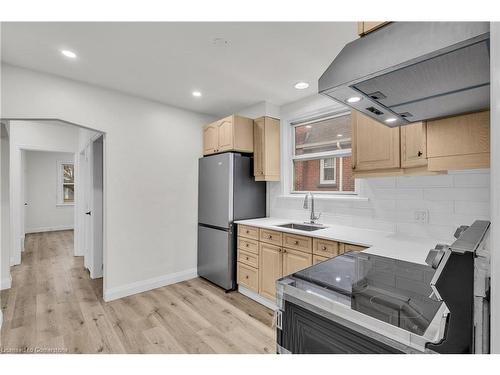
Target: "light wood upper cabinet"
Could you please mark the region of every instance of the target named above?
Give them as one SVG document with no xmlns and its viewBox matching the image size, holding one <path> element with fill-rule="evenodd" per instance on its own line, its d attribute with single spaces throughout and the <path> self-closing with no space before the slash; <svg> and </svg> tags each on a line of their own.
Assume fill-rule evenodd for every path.
<svg viewBox="0 0 500 375">
<path fill-rule="evenodd" d="M 218 131 L 218 151 L 221 152 L 231 150 L 234 148 L 233 130 L 234 124 L 233 126 L 233 120 L 232 116 L 219 121 L 217 125 Z"/>
<path fill-rule="evenodd" d="M 274 300 L 276 296 L 276 282 L 282 275 L 283 264 L 282 252 L 282 248 L 280 247 L 264 243 L 260 243 L 259 260 L 259 294 L 267 298 Z"/>
<path fill-rule="evenodd" d="M 358 22 L 358 35 L 362 36 L 367 34 L 389 23 L 390 22 L 384 21 L 361 21 L 363 22 Z"/>
<path fill-rule="evenodd" d="M 235 115 L 233 115 L 204 126 L 203 132 L 203 140 L 204 144 L 203 149 L 203 154 L 207 155 L 220 152 L 229 151 L 253 152 L 253 120 L 251 119 Z"/>
<path fill-rule="evenodd" d="M 254 120 L 254 176 L 257 181 L 279 181 L 280 177 L 280 121 L 270 117 L 262 117 Z"/>
<path fill-rule="evenodd" d="M 353 168 L 355 172 L 360 171 L 372 171 L 382 169 L 386 170 L 391 169 L 400 168 L 400 127 L 391 128 L 379 122 L 372 119 L 357 111 L 352 111 L 352 125 L 353 141 L 352 150 Z"/>
<path fill-rule="evenodd" d="M 427 127 L 425 122 L 420 122 L 402 126 L 400 130 L 401 132 L 401 168 L 407 168 L 427 166 L 427 140 L 426 131 Z"/>
<path fill-rule="evenodd" d="M 284 277 L 298 271 L 306 268 L 312 265 L 312 254 L 303 252 L 304 251 L 295 250 L 287 248 L 283 248 L 283 271 L 282 273 Z"/>
<path fill-rule="evenodd" d="M 490 111 L 480 112 L 446 118 L 427 122 L 427 149 L 429 170 L 441 170 L 464 169 L 485 168 L 489 168 L 490 150 Z"/>
<path fill-rule="evenodd" d="M 205 155 L 215 153 L 218 147 L 218 132 L 217 123 L 213 123 L 208 125 L 204 127 L 203 132 L 203 154 Z"/>
</svg>

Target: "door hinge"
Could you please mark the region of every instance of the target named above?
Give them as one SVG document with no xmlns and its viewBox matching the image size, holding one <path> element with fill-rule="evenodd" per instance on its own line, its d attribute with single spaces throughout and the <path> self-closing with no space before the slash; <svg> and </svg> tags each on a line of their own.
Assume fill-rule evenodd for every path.
<svg viewBox="0 0 500 375">
<path fill-rule="evenodd" d="M 281 310 L 277 310 L 276 313 L 276 327 L 281 330 L 282 328 L 282 312 Z"/>
</svg>

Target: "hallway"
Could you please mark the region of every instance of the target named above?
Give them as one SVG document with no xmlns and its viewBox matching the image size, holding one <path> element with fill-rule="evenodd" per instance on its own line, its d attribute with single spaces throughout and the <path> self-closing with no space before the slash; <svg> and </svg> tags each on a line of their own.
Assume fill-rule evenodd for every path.
<svg viewBox="0 0 500 375">
<path fill-rule="evenodd" d="M 26 236 L 26 250 L 22 253 L 22 264 L 12 268 L 12 289 L 1 291 L 1 307 L 5 318 L 1 331 L 0 352 L 97 353 L 275 353 L 275 347 L 272 311 L 236 292 L 227 294 L 202 279 L 194 279 L 106 303 L 102 299 L 102 279 L 91 280 L 83 265 L 83 257 L 73 257 L 73 230 L 30 234 Z"/>
</svg>

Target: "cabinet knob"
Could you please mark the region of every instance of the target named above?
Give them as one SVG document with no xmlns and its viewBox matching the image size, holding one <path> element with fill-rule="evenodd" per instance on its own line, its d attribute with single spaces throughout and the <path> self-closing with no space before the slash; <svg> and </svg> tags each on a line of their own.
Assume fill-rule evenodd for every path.
<svg viewBox="0 0 500 375">
<path fill-rule="evenodd" d="M 283 249 L 283 253 L 286 253 L 287 252 L 286 249 Z"/>
<path fill-rule="evenodd" d="M 269 234 L 268 239 L 272 239 L 272 235 L 270 235 Z"/>
<path fill-rule="evenodd" d="M 279 247 L 278 252 L 282 252 L 282 249 L 280 248 Z"/>
<path fill-rule="evenodd" d="M 327 250 L 327 247 L 326 246 L 322 246 L 322 250 Z"/>
<path fill-rule="evenodd" d="M 246 230 L 246 233 L 249 234 L 249 230 Z"/>
<path fill-rule="evenodd" d="M 244 277 L 247 279 L 249 279 L 249 276 L 247 275 Z"/>
<path fill-rule="evenodd" d="M 249 260 L 248 256 L 247 258 L 246 256 L 246 260 Z"/>
<path fill-rule="evenodd" d="M 299 243 L 299 241 L 297 240 L 295 240 L 295 245 L 298 245 Z"/>
<path fill-rule="evenodd" d="M 247 242 L 246 247 L 249 247 L 249 244 Z"/>
<path fill-rule="evenodd" d="M 417 156 L 419 157 L 423 155 L 422 151 L 418 151 Z"/>
</svg>

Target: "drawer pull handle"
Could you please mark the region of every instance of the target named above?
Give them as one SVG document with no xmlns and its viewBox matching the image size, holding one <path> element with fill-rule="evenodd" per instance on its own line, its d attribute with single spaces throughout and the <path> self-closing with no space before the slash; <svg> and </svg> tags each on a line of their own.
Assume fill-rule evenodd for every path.
<svg viewBox="0 0 500 375">
<path fill-rule="evenodd" d="M 297 240 L 295 240 L 295 245 L 298 245 L 299 243 L 299 241 Z"/>
<path fill-rule="evenodd" d="M 326 246 L 322 246 L 322 250 L 327 250 L 327 247 Z"/>
</svg>

